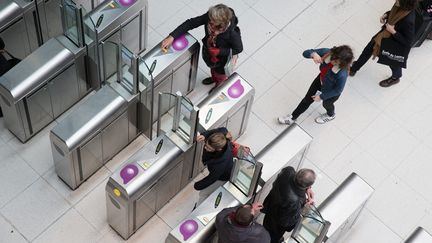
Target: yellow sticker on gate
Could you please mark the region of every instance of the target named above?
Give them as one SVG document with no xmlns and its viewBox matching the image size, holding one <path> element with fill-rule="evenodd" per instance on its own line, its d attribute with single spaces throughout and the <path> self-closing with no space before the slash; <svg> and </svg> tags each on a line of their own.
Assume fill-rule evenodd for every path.
<svg viewBox="0 0 432 243">
<path fill-rule="evenodd" d="M 114 190 L 113 188 L 113 193 L 118 197 L 122 196 L 121 195 L 121 193 L 116 187 Z"/>
</svg>

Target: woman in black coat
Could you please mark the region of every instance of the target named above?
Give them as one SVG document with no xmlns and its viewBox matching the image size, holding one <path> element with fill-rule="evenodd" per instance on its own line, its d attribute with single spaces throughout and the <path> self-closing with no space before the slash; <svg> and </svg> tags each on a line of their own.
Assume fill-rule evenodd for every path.
<svg viewBox="0 0 432 243">
<path fill-rule="evenodd" d="M 378 83 L 382 87 L 388 87 L 398 83 L 402 75 L 402 68 L 406 68 L 406 63 L 411 46 L 415 36 L 415 9 L 417 5 L 417 0 L 397 0 L 392 8 L 392 9 L 381 16 L 380 21 L 383 25 L 381 31 L 376 34 L 364 49 L 358 60 L 353 63 L 350 72 L 350 76 L 354 76 L 359 69 L 366 63 L 371 56 L 378 57 L 378 63 L 384 64 L 389 66 L 392 72 L 392 76 Z"/>
<path fill-rule="evenodd" d="M 205 36 L 202 40 L 203 45 L 202 52 L 202 56 L 206 64 L 211 70 L 211 78 L 207 78 L 203 80 L 203 84 L 208 84 L 215 83 L 215 87 L 210 92 L 216 87 L 223 83 L 227 79 L 227 75 L 225 72 L 225 66 L 230 56 L 232 55 L 232 62 L 234 66 L 237 62 L 238 54 L 243 51 L 243 46 L 239 27 L 237 26 L 238 20 L 233 9 L 230 8 L 223 4 L 219 4 L 210 8 L 208 12 L 200 16 L 193 18 L 187 20 L 170 33 L 168 37 L 163 40 L 161 47 L 164 50 L 170 47 L 175 39 L 184 34 L 188 31 L 198 27 L 204 24 Z"/>
</svg>

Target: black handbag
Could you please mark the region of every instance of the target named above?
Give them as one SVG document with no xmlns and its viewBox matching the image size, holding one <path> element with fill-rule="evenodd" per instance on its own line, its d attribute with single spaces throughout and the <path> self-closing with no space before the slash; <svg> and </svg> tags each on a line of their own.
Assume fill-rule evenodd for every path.
<svg viewBox="0 0 432 243">
<path fill-rule="evenodd" d="M 406 68 L 406 66 L 409 50 L 410 52 L 410 47 L 406 47 L 406 46 L 401 44 L 392 38 L 386 38 L 381 40 L 381 47 L 379 55 L 378 63 L 394 67 L 399 67 Z"/>
</svg>

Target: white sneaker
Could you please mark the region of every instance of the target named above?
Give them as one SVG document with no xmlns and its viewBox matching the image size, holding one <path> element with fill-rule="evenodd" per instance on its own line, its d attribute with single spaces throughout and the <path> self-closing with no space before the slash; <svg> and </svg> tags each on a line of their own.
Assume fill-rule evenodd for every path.
<svg viewBox="0 0 432 243">
<path fill-rule="evenodd" d="M 296 121 L 292 119 L 292 115 L 287 115 L 289 116 L 278 117 L 278 121 L 280 124 L 289 125 L 293 124 Z"/>
<path fill-rule="evenodd" d="M 315 122 L 319 124 L 323 124 L 328 122 L 334 119 L 335 119 L 335 113 L 333 116 L 329 116 L 329 115 L 325 113 L 319 116 L 315 119 Z"/>
</svg>

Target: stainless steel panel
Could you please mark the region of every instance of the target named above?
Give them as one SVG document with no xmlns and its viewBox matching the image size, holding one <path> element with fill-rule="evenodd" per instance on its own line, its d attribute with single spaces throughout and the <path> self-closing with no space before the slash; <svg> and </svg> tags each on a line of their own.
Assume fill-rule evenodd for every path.
<svg viewBox="0 0 432 243">
<path fill-rule="evenodd" d="M 331 223 L 327 236 L 332 242 L 336 242 L 340 237 L 350 229 L 355 222 L 359 215 L 359 214 L 374 191 L 374 189 L 355 173 L 352 173 L 348 178 L 343 181 L 335 191 L 331 194 L 319 205 L 318 210 L 320 211 L 323 218 Z"/>
<path fill-rule="evenodd" d="M 102 130 L 102 138 L 103 158 L 103 162 L 105 163 L 121 150 L 121 149 L 127 145 L 129 141 L 128 138 L 128 114 L 126 110 L 123 114 L 114 121 L 107 127 Z"/>
<path fill-rule="evenodd" d="M 141 16 L 139 15 L 134 17 L 131 21 L 124 25 L 121 29 L 121 41 L 123 45 L 124 46 L 130 51 L 133 53 L 138 53 L 143 49 L 139 48 L 141 47 L 142 38 L 141 35 L 142 30 L 140 27 L 140 22 Z"/>
<path fill-rule="evenodd" d="M 233 139 L 237 139 L 241 134 L 245 116 L 246 109 L 249 104 L 246 101 L 246 104 L 236 111 L 233 115 L 229 117 L 228 121 L 226 126 L 232 135 L 233 137 Z"/>
<path fill-rule="evenodd" d="M 39 28 L 39 24 L 38 13 L 37 13 L 35 8 L 32 7 L 32 8 L 25 12 L 23 15 L 25 21 L 26 27 L 26 31 L 29 42 L 31 52 L 35 50 L 41 45 L 43 44 L 42 34 L 41 33 L 41 29 Z"/>
<path fill-rule="evenodd" d="M 52 106 L 54 117 L 57 117 L 79 100 L 79 95 L 77 79 L 76 74 L 76 65 L 72 65 L 56 77 L 50 81 L 48 85 L 50 92 L 51 96 Z"/>
<path fill-rule="evenodd" d="M 20 100 L 43 84 L 52 77 L 58 74 L 65 67 L 69 66 L 75 56 L 55 39 L 51 39 L 18 64 L 3 76 L 3 78 L 0 85 L 4 87 L 0 91 L 8 100 L 14 103 Z"/>
<path fill-rule="evenodd" d="M 101 134 L 97 133 L 92 139 L 78 149 L 79 157 L 79 166 L 81 167 L 80 180 L 81 182 L 89 177 L 101 167 L 103 166 L 102 161 L 102 145 Z"/>
<path fill-rule="evenodd" d="M 24 102 L 27 102 L 28 112 L 28 117 L 31 128 L 30 129 L 30 134 L 35 133 L 44 127 L 48 124 L 54 119 L 52 109 L 50 96 L 49 91 L 46 84 L 33 94 L 26 98 Z"/>
<path fill-rule="evenodd" d="M 63 32 L 61 21 L 60 0 L 45 0 L 45 16 L 48 29 L 48 36 L 52 38 L 62 34 Z"/>
<path fill-rule="evenodd" d="M 188 59 L 178 67 L 177 68 L 173 70 L 173 76 L 172 93 L 179 91 L 184 95 L 188 94 L 191 90 L 189 86 L 190 86 L 190 82 L 189 81 L 191 76 L 191 72 L 192 66 L 191 59 Z"/>
<path fill-rule="evenodd" d="M 83 103 L 65 119 L 52 129 L 52 132 L 61 139 L 67 148 L 71 151 L 81 144 L 85 142 L 86 139 L 97 131 L 106 124 L 105 126 L 111 122 L 113 118 L 114 118 L 124 110 L 126 110 L 127 104 L 126 100 L 123 98 L 109 86 L 105 86 L 97 92 Z"/>
<path fill-rule="evenodd" d="M 62 150 L 61 146 L 61 142 L 54 134 L 50 133 L 50 137 L 53 159 L 55 167 L 56 174 L 68 185 L 74 190 L 77 186 L 77 179 L 75 175 L 79 173 L 78 168 L 75 168 L 75 166 L 78 167 L 78 163 L 73 163 L 79 160 L 74 161 L 73 155 L 76 155 L 76 153 L 73 154 Z M 78 180 L 79 182 L 79 177 Z"/>
<path fill-rule="evenodd" d="M 20 6 L 15 2 L 12 0 L 2 0 L 0 3 L 0 31 L 3 31 L 3 28 L 7 28 L 9 24 L 10 24 L 15 21 L 16 21 L 16 19 L 21 17 L 22 10 Z"/>
<path fill-rule="evenodd" d="M 156 187 L 157 194 L 156 203 L 156 211 L 160 210 L 170 199 L 180 191 L 181 179 L 182 170 L 183 166 L 183 161 L 181 161 L 165 175 L 161 178 Z"/>
<path fill-rule="evenodd" d="M 136 230 L 143 225 L 157 212 L 156 207 L 156 202 L 157 192 L 155 187 L 152 187 L 136 200 L 135 204 L 136 204 L 134 215 L 134 224 L 133 228 L 134 232 Z"/>
<path fill-rule="evenodd" d="M 127 239 L 130 233 L 129 230 L 129 225 L 130 219 L 129 212 L 133 210 L 129 208 L 131 206 L 127 204 L 127 199 L 125 194 L 120 191 L 120 196 L 114 194 L 114 190 L 118 190 L 113 183 L 109 180 L 106 186 L 106 200 L 107 214 L 107 218 L 109 225 L 115 229 L 123 238 Z"/>
<path fill-rule="evenodd" d="M 26 32 L 26 28 L 25 24 L 24 19 L 21 18 L 9 26 L 4 26 L 5 28 L 0 31 L 0 36 L 3 40 L 5 44 L 5 49 L 9 51 L 15 57 L 20 59 L 24 59 L 30 52 L 30 48 L 29 43 Z M 0 19 L 2 13 L 0 9 Z"/>
</svg>

